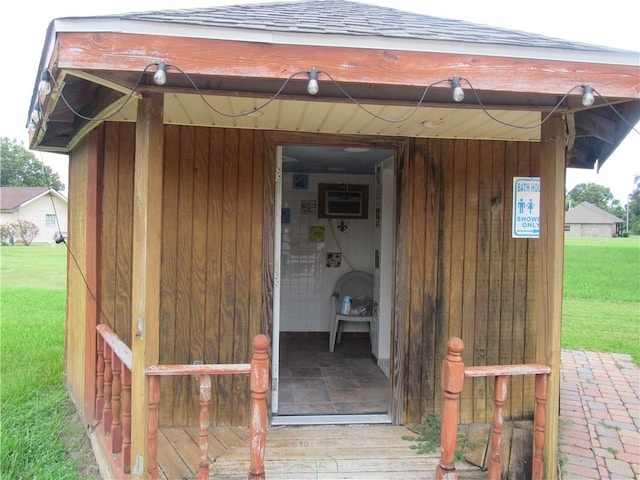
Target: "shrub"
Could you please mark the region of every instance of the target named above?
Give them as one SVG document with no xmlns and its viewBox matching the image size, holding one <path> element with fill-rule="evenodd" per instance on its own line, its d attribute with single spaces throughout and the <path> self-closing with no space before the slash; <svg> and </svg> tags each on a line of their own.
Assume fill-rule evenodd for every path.
<svg viewBox="0 0 640 480">
<path fill-rule="evenodd" d="M 15 224 L 11 224 L 5 223 L 7 224 L 0 224 L 0 243 L 3 245 L 8 245 L 12 244 L 12 240 L 15 236 Z"/>
<path fill-rule="evenodd" d="M 24 244 L 26 246 L 30 245 L 35 237 L 39 232 L 39 227 L 32 222 L 25 220 L 19 220 L 17 223 L 13 224 L 17 235 Z"/>
</svg>

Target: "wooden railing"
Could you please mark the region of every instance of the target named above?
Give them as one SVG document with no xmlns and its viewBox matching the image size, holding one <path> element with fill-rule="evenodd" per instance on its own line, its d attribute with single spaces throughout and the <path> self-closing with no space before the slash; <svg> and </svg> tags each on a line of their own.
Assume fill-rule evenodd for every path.
<svg viewBox="0 0 640 480">
<path fill-rule="evenodd" d="M 101 422 L 104 438 L 110 440 L 107 445 L 113 454 L 121 453 L 122 469 L 124 473 L 129 473 L 131 468 L 131 386 L 132 352 L 108 325 L 101 324 L 96 327 L 98 332 L 97 343 L 95 419 Z"/>
<path fill-rule="evenodd" d="M 269 378 L 268 338 L 264 335 L 258 335 L 253 340 L 254 353 L 250 364 L 159 365 L 151 366 L 144 371 L 149 380 L 149 415 L 148 478 L 156 480 L 159 475 L 157 460 L 158 408 L 160 400 L 160 377 L 174 375 L 197 375 L 199 380 L 200 415 L 199 420 L 200 434 L 199 438 L 200 458 L 197 479 L 209 479 L 208 441 L 209 429 L 209 407 L 211 400 L 211 375 L 240 374 L 250 375 L 251 405 L 250 428 L 250 457 L 249 480 L 265 480 L 264 458 L 267 420 L 267 397 Z M 113 465 L 126 474 L 131 473 L 131 386 L 132 352 L 108 325 L 101 324 L 97 326 L 97 349 L 95 418 L 102 423 L 102 433 L 112 454 L 121 454 L 111 461 L 121 461 L 121 465 Z"/>
<path fill-rule="evenodd" d="M 250 364 L 228 364 L 180 365 L 160 365 L 148 367 L 144 372 L 149 378 L 149 446 L 148 475 L 151 480 L 156 480 L 159 476 L 157 458 L 158 408 L 160 400 L 160 376 L 198 375 L 200 387 L 199 445 L 200 449 L 200 460 L 197 476 L 198 480 L 209 480 L 208 438 L 209 434 L 209 407 L 211 400 L 211 375 L 242 374 L 250 374 L 251 405 L 250 420 L 250 464 L 248 480 L 265 480 L 264 457 L 266 440 L 267 414 L 266 402 L 269 378 L 269 359 L 268 355 L 269 339 L 264 335 L 257 335 L 253 341 L 254 353 Z"/>
<path fill-rule="evenodd" d="M 503 410 L 507 397 L 509 376 L 520 375 L 535 375 L 535 398 L 536 402 L 534 422 L 534 447 L 532 467 L 532 480 L 542 480 L 544 471 L 543 454 L 545 430 L 545 408 L 547 393 L 547 377 L 551 370 L 549 366 L 537 364 L 465 367 L 461 355 L 465 344 L 460 338 L 454 337 L 447 342 L 448 353 L 442 365 L 442 377 L 441 384 L 445 398 L 443 409 L 441 437 L 441 458 L 436 470 L 436 479 L 457 480 L 458 476 L 455 466 L 455 458 L 458 418 L 458 401 L 462 391 L 465 377 L 469 378 L 495 376 L 494 409 L 489 454 L 488 480 L 501 480 L 501 462 L 499 453 L 501 448 L 503 424 Z"/>
</svg>

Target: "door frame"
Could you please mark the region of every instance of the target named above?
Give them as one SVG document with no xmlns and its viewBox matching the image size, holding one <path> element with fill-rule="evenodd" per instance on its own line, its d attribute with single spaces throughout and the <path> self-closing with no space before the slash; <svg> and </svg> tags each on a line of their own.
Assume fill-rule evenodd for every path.
<svg viewBox="0 0 640 480">
<path fill-rule="evenodd" d="M 402 289 L 405 268 L 404 241 L 405 236 L 401 214 L 402 182 L 402 171 L 409 154 L 409 139 L 405 138 L 326 134 L 317 134 L 273 131 L 265 133 L 266 179 L 265 183 L 264 244 L 264 293 L 265 331 L 272 339 L 272 363 L 271 414 L 277 413 L 279 373 L 277 372 L 279 357 L 279 332 L 279 324 L 280 302 L 279 298 L 280 266 L 280 242 L 276 240 L 280 232 L 281 184 L 282 172 L 281 167 L 282 145 L 291 144 L 321 145 L 368 146 L 372 148 L 386 148 L 395 150 L 394 166 L 396 187 L 395 194 L 395 272 L 393 297 L 395 305 L 391 327 L 390 350 L 389 403 L 388 416 L 393 424 L 402 424 L 404 420 L 404 411 L 406 359 L 406 335 L 404 297 Z"/>
</svg>

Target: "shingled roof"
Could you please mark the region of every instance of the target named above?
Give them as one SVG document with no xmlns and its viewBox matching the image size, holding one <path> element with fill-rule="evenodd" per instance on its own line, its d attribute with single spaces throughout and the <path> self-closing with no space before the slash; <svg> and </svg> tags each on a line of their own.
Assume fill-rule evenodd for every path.
<svg viewBox="0 0 640 480">
<path fill-rule="evenodd" d="M 609 213 L 586 201 L 581 203 L 574 208 L 565 213 L 565 224 L 606 224 L 621 223 L 625 221 Z"/>
<path fill-rule="evenodd" d="M 47 187 L 0 187 L 0 211 L 11 212 L 28 203 L 50 192 L 60 198 L 64 199 L 64 197 L 54 190 Z"/>
<path fill-rule="evenodd" d="M 261 31 L 356 36 L 370 36 L 391 38 L 513 46 L 609 52 L 621 50 L 575 42 L 534 34 L 456 20 L 417 14 L 390 8 L 344 0 L 302 0 L 290 2 L 236 5 L 189 9 L 152 11 L 112 15 L 120 19 L 160 23 L 243 29 Z"/>
</svg>

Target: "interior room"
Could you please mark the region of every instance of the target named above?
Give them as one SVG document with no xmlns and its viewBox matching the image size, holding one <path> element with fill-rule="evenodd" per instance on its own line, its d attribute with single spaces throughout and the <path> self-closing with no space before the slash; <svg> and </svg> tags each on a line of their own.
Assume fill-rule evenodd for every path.
<svg viewBox="0 0 640 480">
<path fill-rule="evenodd" d="M 276 190 L 276 203 L 281 210 L 276 258 L 279 263 L 279 275 L 274 290 L 278 312 L 274 312 L 275 327 L 279 333 L 278 342 L 274 342 L 274 414 L 278 416 L 387 415 L 389 394 L 390 332 L 392 307 L 394 242 L 394 149 L 358 147 L 287 145 L 282 147 L 279 157 L 282 169 L 281 188 Z"/>
</svg>

